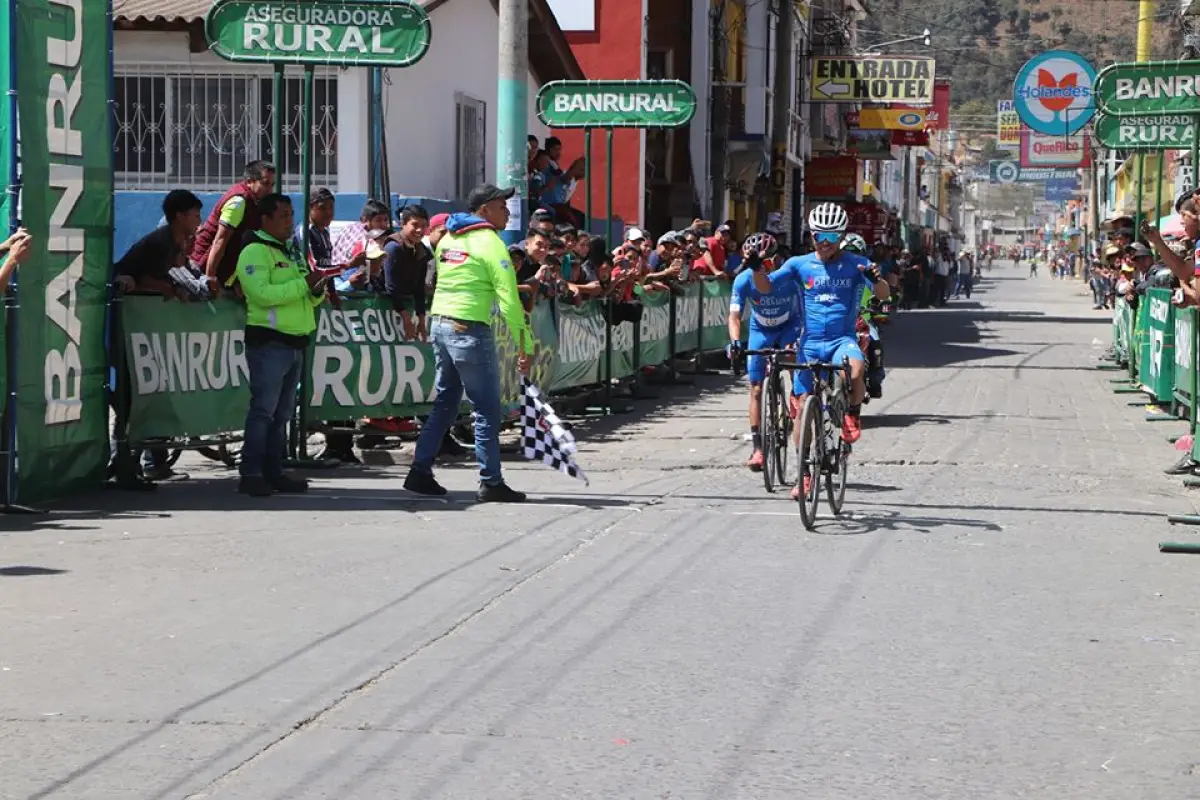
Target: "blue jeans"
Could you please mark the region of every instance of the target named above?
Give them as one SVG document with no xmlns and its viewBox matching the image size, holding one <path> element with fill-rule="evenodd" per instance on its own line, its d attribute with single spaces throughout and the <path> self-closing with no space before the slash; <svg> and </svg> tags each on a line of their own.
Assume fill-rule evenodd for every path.
<svg viewBox="0 0 1200 800">
<path fill-rule="evenodd" d="M 266 344 L 247 346 L 246 353 L 251 397 L 246 419 L 239 472 L 243 476 L 262 476 L 272 480 L 283 475 L 283 459 L 286 448 L 286 426 L 294 415 L 297 393 L 305 352 L 278 342 L 271 342 Z"/>
<path fill-rule="evenodd" d="M 474 322 L 457 322 L 444 317 L 434 317 L 430 326 L 429 336 L 436 365 L 435 387 L 437 394 L 432 411 L 422 428 L 416 447 L 412 468 L 421 473 L 432 474 L 433 464 L 447 432 L 457 418 L 464 390 L 475 412 L 475 448 L 481 483 L 492 486 L 502 483 L 499 431 L 503 413 L 500 394 L 500 372 L 493 333 L 489 324 Z"/>
</svg>

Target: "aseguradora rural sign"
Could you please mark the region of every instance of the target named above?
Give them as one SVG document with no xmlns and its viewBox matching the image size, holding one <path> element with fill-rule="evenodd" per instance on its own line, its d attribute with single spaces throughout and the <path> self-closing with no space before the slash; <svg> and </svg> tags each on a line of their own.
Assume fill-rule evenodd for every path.
<svg viewBox="0 0 1200 800">
<path fill-rule="evenodd" d="M 1094 137 L 1099 144 L 1112 149 L 1141 150 L 1185 149 L 1192 147 L 1196 137 L 1196 119 L 1190 115 L 1174 115 L 1130 117 L 1115 117 L 1100 113 L 1094 121 Z"/>
<path fill-rule="evenodd" d="M 696 108 L 695 94 L 689 85 L 680 81 L 559 81 L 546 84 L 539 90 L 536 100 L 537 116 L 550 128 L 669 128 L 687 125 L 693 118 Z"/>
<path fill-rule="evenodd" d="M 315 2 L 292 0 L 219 0 L 210 8 L 205 21 L 205 33 L 211 48 L 218 56 L 233 61 L 259 61 L 275 63 L 299 63 L 350 66 L 404 67 L 414 64 L 424 56 L 431 42 L 432 30 L 428 15 L 419 4 L 405 0 L 319 0 Z"/>
</svg>

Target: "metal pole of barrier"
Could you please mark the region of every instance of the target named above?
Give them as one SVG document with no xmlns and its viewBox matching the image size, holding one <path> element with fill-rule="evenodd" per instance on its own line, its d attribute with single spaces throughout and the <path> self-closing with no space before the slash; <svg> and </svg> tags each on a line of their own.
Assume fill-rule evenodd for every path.
<svg viewBox="0 0 1200 800">
<path fill-rule="evenodd" d="M 285 101 L 284 92 L 285 82 L 284 65 L 276 62 L 273 66 L 272 95 L 272 144 L 277 180 L 278 191 L 283 192 L 284 180 L 286 169 L 286 158 L 283 137 L 284 124 L 283 120 Z"/>
<path fill-rule="evenodd" d="M 592 197 L 593 191 L 591 150 L 592 152 L 592 128 L 584 128 L 585 180 L 587 189 L 585 199 L 585 222 L 584 229 L 592 234 L 592 226 L 594 219 Z M 613 245 L 610 241 L 608 244 Z"/>
<path fill-rule="evenodd" d="M 1161 212 L 1164 171 L 1164 163 L 1166 151 L 1159 151 L 1157 157 L 1155 202 L 1151 224 L 1157 225 Z"/>
<path fill-rule="evenodd" d="M 1143 217 L 1144 188 L 1143 184 L 1144 172 L 1144 164 L 1145 154 L 1140 151 L 1137 155 L 1136 167 L 1137 171 L 1136 208 L 1134 223 L 1134 235 L 1135 239 L 1139 234 Z"/>
<path fill-rule="evenodd" d="M 312 124 L 312 109 L 314 105 L 314 67 L 306 64 L 304 71 L 300 126 L 301 142 L 301 210 L 302 217 L 301 232 L 302 257 L 307 264 L 308 248 L 308 232 L 307 217 L 311 186 L 312 160 L 311 156 L 313 135 Z M 296 414 L 293 418 L 290 446 L 291 466 L 304 469 L 321 468 L 331 468 L 339 462 L 309 459 L 307 450 L 308 414 L 307 398 L 310 385 L 310 352 L 306 351 L 300 379 Z"/>
<path fill-rule="evenodd" d="M 5 305 L 5 344 L 6 396 L 2 407 L 4 428 L 3 435 L 4 459 L 4 491 L 3 504 L 0 508 L 4 513 L 41 513 L 37 510 L 17 504 L 17 396 L 19 345 L 19 277 L 15 271 L 11 277 L 10 288 L 3 298 Z M 10 233 L 18 228 L 18 203 L 20 188 L 20 176 L 17 157 L 18 137 L 18 100 L 15 85 L 11 84 L 5 89 L 8 93 L 8 140 L 2 145 L 8 148 L 9 166 L 7 194 L 9 217 L 7 221 Z M 13 82 L 17 73 L 17 29 L 16 18 L 17 8 L 15 0 L 7 0 L 9 62 L 8 81 Z M 111 24 L 110 27 L 109 50 L 111 59 Z"/>
</svg>

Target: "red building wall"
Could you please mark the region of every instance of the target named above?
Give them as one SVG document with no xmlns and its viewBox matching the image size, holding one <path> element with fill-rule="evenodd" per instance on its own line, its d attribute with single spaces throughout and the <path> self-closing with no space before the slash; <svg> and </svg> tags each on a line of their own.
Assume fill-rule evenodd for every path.
<svg viewBox="0 0 1200 800">
<path fill-rule="evenodd" d="M 636 80 L 642 77 L 643 22 L 643 0 L 596 0 L 596 30 L 592 32 L 569 32 L 565 35 L 587 79 L 619 79 Z M 613 212 L 628 225 L 642 225 L 640 188 L 643 169 L 640 132 L 632 130 L 616 130 L 614 134 L 613 156 Z M 590 159 L 592 171 L 592 188 L 581 180 L 571 204 L 583 211 L 586 207 L 587 193 L 590 187 L 594 214 L 598 218 L 605 214 L 605 132 L 597 130 L 593 132 Z M 563 142 L 563 168 L 584 151 L 584 133 L 580 130 L 555 130 L 551 132 Z"/>
</svg>

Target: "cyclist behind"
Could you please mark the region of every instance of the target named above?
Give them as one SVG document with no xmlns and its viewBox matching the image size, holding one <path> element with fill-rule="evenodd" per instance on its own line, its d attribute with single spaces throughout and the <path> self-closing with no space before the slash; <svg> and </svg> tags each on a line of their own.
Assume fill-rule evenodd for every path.
<svg viewBox="0 0 1200 800">
<path fill-rule="evenodd" d="M 773 268 L 779 245 L 770 233 L 757 233 L 747 237 L 743 245 L 743 269 L 733 282 L 728 321 L 730 344 L 727 351 L 732 364 L 740 356 L 742 316 L 744 309 L 750 309 L 749 339 L 749 350 L 780 349 L 796 344 L 799 333 L 799 297 L 794 285 L 774 287 L 768 275 Z M 765 378 L 766 361 L 763 356 L 750 355 L 747 364 L 747 375 L 750 385 L 749 419 L 754 451 L 745 465 L 753 471 L 762 471 L 764 458 L 759 427 L 762 385 Z"/>
<path fill-rule="evenodd" d="M 848 358 L 852 385 L 850 405 L 843 422 L 842 439 L 848 443 L 855 443 L 861 436 L 860 412 L 865 393 L 865 358 L 857 343 L 856 325 L 863 286 L 869 287 L 876 298 L 882 300 L 889 296 L 889 287 L 877 268 L 865 258 L 839 249 L 849 223 L 846 211 L 837 203 L 820 203 L 810 211 L 808 222 L 816 252 L 792 258 L 770 275 L 771 283 L 782 288 L 796 284 L 800 287 L 803 332 L 800 340 L 801 361 L 813 360 L 839 365 Z M 812 388 L 813 382 L 811 370 L 796 370 L 794 378 L 794 407 L 799 409 Z M 800 485 L 793 490 L 793 497 L 799 497 Z M 804 475 L 806 487 L 812 476 Z"/>
<path fill-rule="evenodd" d="M 866 370 L 866 386 L 868 395 L 872 398 L 882 397 L 881 384 L 883 377 L 882 356 L 878 342 L 872 343 L 867 323 L 873 325 L 878 318 L 886 317 L 882 302 L 875 295 L 872 287 L 863 286 L 859 307 L 859 317 L 864 326 L 856 331 L 859 336 L 860 350 L 864 350 L 867 365 Z M 852 233 L 846 235 L 842 243 L 842 250 L 854 254 L 867 257 L 868 248 L 864 239 L 860 235 Z"/>
</svg>

